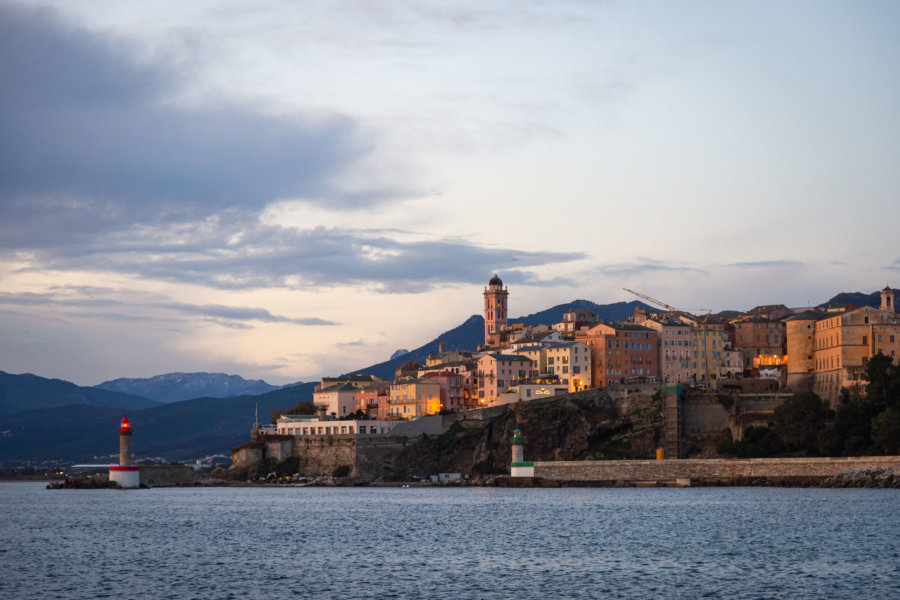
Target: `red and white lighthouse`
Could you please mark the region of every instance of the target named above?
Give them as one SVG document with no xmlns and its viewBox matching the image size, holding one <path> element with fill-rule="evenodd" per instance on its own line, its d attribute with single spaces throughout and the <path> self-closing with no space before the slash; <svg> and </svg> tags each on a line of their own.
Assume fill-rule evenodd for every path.
<svg viewBox="0 0 900 600">
<path fill-rule="evenodd" d="M 139 487 L 139 467 L 132 464 L 131 438 L 133 431 L 130 422 L 126 413 L 120 423 L 119 432 L 120 439 L 119 460 L 119 466 L 111 465 L 109 468 L 109 481 L 118 483 L 119 486 L 125 488 L 134 488 Z"/>
</svg>

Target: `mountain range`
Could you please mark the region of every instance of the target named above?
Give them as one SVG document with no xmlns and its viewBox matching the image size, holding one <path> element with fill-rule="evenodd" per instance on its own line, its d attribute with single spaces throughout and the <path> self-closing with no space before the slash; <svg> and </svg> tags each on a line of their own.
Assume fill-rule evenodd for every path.
<svg viewBox="0 0 900 600">
<path fill-rule="evenodd" d="M 195 398 L 206 397 L 221 398 L 244 395 L 258 395 L 285 387 L 271 385 L 261 380 L 247 380 L 237 375 L 229 375 L 222 373 L 185 373 L 177 372 L 146 378 L 121 378 L 97 384 L 95 388 L 139 396 L 161 403 L 171 403 Z"/>
<path fill-rule="evenodd" d="M 171 461 L 188 461 L 204 455 L 229 452 L 231 447 L 246 441 L 257 410 L 262 422 L 268 422 L 271 412 L 277 408 L 289 408 L 301 401 L 311 401 L 315 383 L 300 383 L 278 388 L 259 380 L 245 380 L 237 376 L 203 373 L 175 373 L 143 379 L 119 379 L 102 383 L 95 387 L 83 387 L 61 380 L 44 378 L 29 374 L 16 375 L 0 372 L 0 465 L 32 461 L 84 462 L 105 455 L 112 461 L 117 450 L 115 428 L 126 409 L 135 428 L 134 448 L 138 456 L 162 458 Z M 443 343 L 445 350 L 473 351 L 484 338 L 484 319 L 475 314 L 461 324 L 416 349 L 387 361 L 351 372 L 372 374 L 391 379 L 396 368 L 412 360 L 421 363 Z M 585 300 L 577 300 L 509 321 L 513 323 L 535 324 L 560 322 L 565 311 L 572 309 L 590 309 L 603 321 L 622 320 L 631 315 L 636 306 L 648 306 L 638 301 L 601 305 Z M 876 294 L 839 294 L 822 305 L 847 304 L 878 306 L 881 298 Z M 196 393 L 203 397 L 178 400 Z"/>
</svg>

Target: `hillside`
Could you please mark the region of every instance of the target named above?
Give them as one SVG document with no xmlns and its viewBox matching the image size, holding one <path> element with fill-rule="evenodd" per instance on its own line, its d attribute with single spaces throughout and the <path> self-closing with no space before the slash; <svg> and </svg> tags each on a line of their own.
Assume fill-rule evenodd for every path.
<svg viewBox="0 0 900 600">
<path fill-rule="evenodd" d="M 258 395 L 281 388 L 260 380 L 247 380 L 237 375 L 229 375 L 222 373 L 185 373 L 177 372 L 146 378 L 121 378 L 97 384 L 95 388 L 136 395 L 162 403 L 171 403 L 190 399 L 207 397 L 212 398 L 223 398 L 244 395 Z"/>
<path fill-rule="evenodd" d="M 858 307 L 868 306 L 878 308 L 881 302 L 880 291 L 876 291 L 868 294 L 857 292 L 848 293 L 848 292 L 839 293 L 826 302 L 818 306 L 818 308 L 826 308 L 834 306 L 840 306 L 852 304 Z"/>
<path fill-rule="evenodd" d="M 63 380 L 45 378 L 30 374 L 11 374 L 0 371 L 0 416 L 13 414 L 18 412 L 43 409 L 70 404 L 131 410 L 143 409 L 158 405 L 158 403 L 144 397 L 88 387 L 82 387 Z"/>
<path fill-rule="evenodd" d="M 208 454 L 229 453 L 231 447 L 247 441 L 257 405 L 261 422 L 268 422 L 273 409 L 290 407 L 302 400 L 311 401 L 314 384 L 308 383 L 277 390 L 257 396 L 241 396 L 229 398 L 202 398 L 156 406 L 143 410 L 129 410 L 128 415 L 135 430 L 133 442 L 135 458 L 161 457 L 169 461 L 189 461 Z M 117 426 L 123 411 L 119 409 L 80 405 L 67 405 L 48 410 L 38 409 L 0 417 L 0 465 L 28 461 L 87 462 L 105 456 L 109 459 L 118 452 Z"/>
</svg>

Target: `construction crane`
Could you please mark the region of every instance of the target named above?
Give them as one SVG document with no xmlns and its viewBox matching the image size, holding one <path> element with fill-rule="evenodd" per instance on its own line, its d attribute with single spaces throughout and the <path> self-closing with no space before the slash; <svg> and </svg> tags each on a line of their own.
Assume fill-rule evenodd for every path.
<svg viewBox="0 0 900 600">
<path fill-rule="evenodd" d="M 666 303 L 644 294 L 624 287 L 623 290 L 635 295 L 657 305 L 665 308 L 666 310 L 674 312 L 706 312 L 711 313 L 711 309 L 679 309 Z"/>
<path fill-rule="evenodd" d="M 711 373 L 710 364 L 712 357 L 712 353 L 709 347 L 709 330 L 706 326 L 708 320 L 711 314 L 711 309 L 679 309 L 647 295 L 627 288 L 622 289 L 637 296 L 664 308 L 669 311 L 682 313 L 701 312 L 706 312 L 706 315 L 701 320 L 697 319 L 693 319 L 701 328 L 703 340 L 703 357 L 707 377 L 706 381 L 710 392 L 715 392 L 715 386 L 711 378 Z"/>
</svg>

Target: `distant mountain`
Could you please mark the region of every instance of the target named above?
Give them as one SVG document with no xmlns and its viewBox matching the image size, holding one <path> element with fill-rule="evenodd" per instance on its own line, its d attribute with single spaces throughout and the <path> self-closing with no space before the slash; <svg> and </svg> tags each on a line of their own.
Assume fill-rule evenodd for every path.
<svg viewBox="0 0 900 600">
<path fill-rule="evenodd" d="M 879 308 L 881 303 L 880 290 L 869 294 L 857 292 L 847 293 L 839 293 L 825 303 L 819 305 L 818 308 L 825 308 L 850 304 L 860 307 L 866 306 Z"/>
<path fill-rule="evenodd" d="M 63 380 L 43 378 L 32 374 L 11 374 L 0 371 L 0 415 L 10 415 L 19 412 L 74 404 L 97 407 L 115 408 L 119 414 L 124 410 L 145 409 L 159 404 L 145 397 L 89 387 L 82 387 Z"/>
<path fill-rule="evenodd" d="M 267 423 L 274 408 L 290 408 L 300 401 L 312 401 L 313 382 L 276 390 L 262 395 L 225 398 L 201 398 L 156 406 L 142 410 L 129 410 L 128 415 L 134 429 L 133 446 L 136 459 L 158 457 L 173 461 L 190 461 L 207 454 L 228 453 L 231 447 L 248 441 L 257 406 L 260 421 Z M 123 410 L 93 406 L 67 405 L 48 410 L 38 409 L 0 417 L 0 464 L 12 464 L 24 461 L 90 462 L 96 460 L 115 460 L 118 450 L 117 428 Z"/>
<path fill-rule="evenodd" d="M 391 356 L 389 360 L 394 360 L 392 359 L 398 358 L 410 352 L 406 349 L 397 349 Z"/>
<path fill-rule="evenodd" d="M 239 376 L 220 373 L 182 373 L 178 372 L 160 375 L 148 378 L 121 378 L 97 384 L 96 388 L 141 396 L 162 403 L 172 403 L 184 400 L 204 397 L 215 398 L 223 398 L 244 395 L 258 395 L 278 389 L 282 386 L 271 385 L 261 380 L 246 380 Z"/>
<path fill-rule="evenodd" d="M 654 311 L 649 305 L 639 301 L 623 302 L 602 305 L 586 300 L 580 299 L 565 304 L 557 305 L 551 308 L 519 318 L 510 319 L 510 323 L 524 323 L 528 325 L 545 324 L 552 324 L 561 322 L 565 312 L 578 309 L 588 309 L 595 313 L 599 320 L 608 322 L 625 320 L 633 314 L 636 307 L 640 307 Z"/>
<path fill-rule="evenodd" d="M 445 351 L 455 350 L 471 352 L 475 350 L 478 344 L 483 342 L 484 334 L 484 318 L 478 315 L 473 315 L 462 324 L 457 327 L 442 334 L 426 344 L 407 353 L 384 362 L 349 373 L 347 375 L 362 374 L 371 374 L 386 379 L 392 379 L 397 368 L 406 363 L 412 361 L 424 364 L 428 355 L 438 351 L 439 344 L 443 343 Z"/>
</svg>

